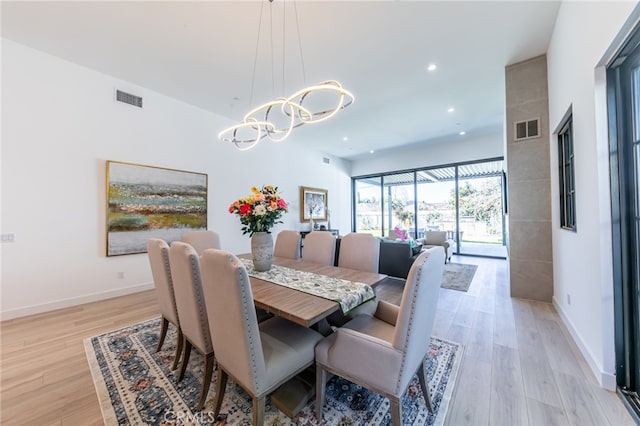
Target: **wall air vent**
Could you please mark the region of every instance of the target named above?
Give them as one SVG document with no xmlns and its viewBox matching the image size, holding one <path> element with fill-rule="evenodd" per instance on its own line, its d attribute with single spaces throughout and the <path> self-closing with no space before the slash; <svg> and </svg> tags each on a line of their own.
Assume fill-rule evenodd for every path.
<svg viewBox="0 0 640 426">
<path fill-rule="evenodd" d="M 516 122 L 514 123 L 514 127 L 515 141 L 519 141 L 539 137 L 540 133 L 539 118 L 534 119 Z"/>
<path fill-rule="evenodd" d="M 143 104 L 143 98 L 132 94 L 121 91 L 116 89 L 116 100 L 136 107 L 142 108 Z"/>
</svg>

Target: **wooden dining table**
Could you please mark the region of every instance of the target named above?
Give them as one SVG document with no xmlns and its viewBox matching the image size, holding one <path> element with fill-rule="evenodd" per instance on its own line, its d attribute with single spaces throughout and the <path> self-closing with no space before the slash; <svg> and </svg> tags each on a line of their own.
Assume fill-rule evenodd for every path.
<svg viewBox="0 0 640 426">
<path fill-rule="evenodd" d="M 257 307 L 305 327 L 309 327 L 323 320 L 332 313 L 339 310 L 340 306 L 338 302 L 330 300 L 271 282 L 251 276 L 250 278 L 254 302 Z M 329 266 L 305 261 L 277 257 L 273 257 L 273 264 L 298 270 L 367 284 L 373 287 L 385 279 L 386 275 L 333 266 Z M 243 254 L 238 256 L 250 260 L 252 254 Z"/>
</svg>

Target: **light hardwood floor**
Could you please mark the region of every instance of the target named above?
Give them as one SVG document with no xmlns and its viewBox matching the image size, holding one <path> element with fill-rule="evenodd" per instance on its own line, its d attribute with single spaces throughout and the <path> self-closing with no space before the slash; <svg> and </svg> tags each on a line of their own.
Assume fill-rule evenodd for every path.
<svg viewBox="0 0 640 426">
<path fill-rule="evenodd" d="M 509 298 L 506 261 L 454 256 L 454 262 L 478 264 L 478 269 L 468 293 L 443 289 L 440 296 L 433 335 L 465 344 L 463 361 L 446 422 L 450 425 L 634 425 L 632 420 L 615 394 L 599 388 L 587 365 L 551 305 Z M 1 425 L 83 425 L 102 424 L 102 418 L 84 351 L 82 339 L 158 315 L 155 296 L 151 290 L 141 293 L 0 323 L 0 383 L 1 387 L 0 420 Z"/>
</svg>

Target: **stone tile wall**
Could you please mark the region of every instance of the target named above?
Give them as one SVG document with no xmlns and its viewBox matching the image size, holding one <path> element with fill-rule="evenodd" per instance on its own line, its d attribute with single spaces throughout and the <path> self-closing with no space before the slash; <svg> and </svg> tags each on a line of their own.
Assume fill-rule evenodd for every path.
<svg viewBox="0 0 640 426">
<path fill-rule="evenodd" d="M 508 258 L 509 266 L 511 296 L 548 302 L 552 301 L 553 287 L 552 239 L 550 171 L 549 122 L 546 56 L 539 56 L 526 61 L 508 66 L 505 70 L 506 98 L 506 160 L 508 196 L 509 252 Z M 539 118 L 540 133 L 539 137 L 519 141 L 515 141 L 514 122 Z"/>
</svg>

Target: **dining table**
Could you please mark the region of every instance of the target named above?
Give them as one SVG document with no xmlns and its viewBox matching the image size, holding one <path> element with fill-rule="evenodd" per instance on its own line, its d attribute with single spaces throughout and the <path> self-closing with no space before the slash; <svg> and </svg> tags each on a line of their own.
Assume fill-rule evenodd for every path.
<svg viewBox="0 0 640 426">
<path fill-rule="evenodd" d="M 309 327 L 324 321 L 332 313 L 340 310 L 340 304 L 336 301 L 322 297 L 256 277 L 249 274 L 255 306 L 263 310 L 291 321 L 305 327 Z M 346 268 L 319 264 L 298 259 L 292 259 L 277 257 L 273 257 L 272 264 L 294 270 L 365 284 L 375 288 L 376 284 L 382 282 L 387 276 L 383 274 L 362 271 Z M 251 253 L 238 255 L 243 259 L 251 259 Z"/>
</svg>

